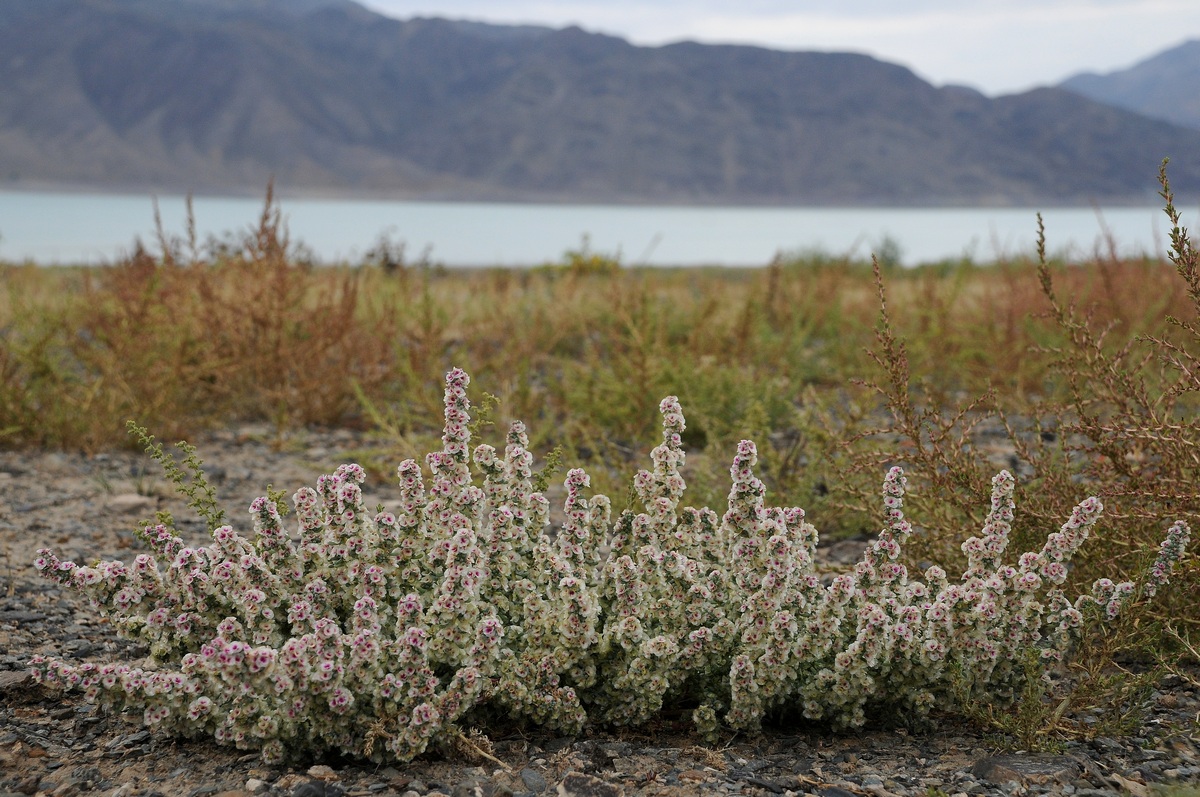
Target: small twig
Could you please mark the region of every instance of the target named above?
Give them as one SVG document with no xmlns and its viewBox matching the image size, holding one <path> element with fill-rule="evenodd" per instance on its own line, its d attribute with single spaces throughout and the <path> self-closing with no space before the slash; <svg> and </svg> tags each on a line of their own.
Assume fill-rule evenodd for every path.
<svg viewBox="0 0 1200 797">
<path fill-rule="evenodd" d="M 1165 629 L 1174 639 L 1184 646 L 1196 661 L 1200 661 L 1200 652 L 1195 647 L 1182 637 L 1174 627 L 1170 624 L 1166 624 Z M 1195 685 L 1200 685 L 1193 679 L 1176 672 L 1176 674 Z"/>
<path fill-rule="evenodd" d="M 839 783 L 835 784 L 817 779 L 811 778 L 805 775 L 795 774 L 793 776 L 800 784 L 817 788 L 829 788 L 834 787 L 843 789 L 857 794 L 866 795 L 873 797 L 874 793 L 861 787 L 856 786 L 848 783 Z"/>
<path fill-rule="evenodd" d="M 493 763 L 503 768 L 505 772 L 512 773 L 513 769 L 507 764 L 493 755 L 487 752 L 470 740 L 467 736 L 461 729 L 456 727 L 455 730 L 456 734 L 455 741 L 473 754 L 477 756 Z"/>
</svg>

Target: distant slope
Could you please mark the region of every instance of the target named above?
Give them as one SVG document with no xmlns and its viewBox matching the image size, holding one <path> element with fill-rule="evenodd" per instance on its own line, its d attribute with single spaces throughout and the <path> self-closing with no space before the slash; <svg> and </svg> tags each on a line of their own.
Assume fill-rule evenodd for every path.
<svg viewBox="0 0 1200 797">
<path fill-rule="evenodd" d="M 1106 74 L 1084 73 L 1064 81 L 1060 87 L 1113 106 L 1194 129 L 1200 130 L 1200 40 L 1191 40 L 1139 63 L 1127 69 Z"/>
<path fill-rule="evenodd" d="M 73 186 L 258 193 L 273 174 L 282 191 L 366 192 L 404 197 L 725 203 L 976 204 L 1142 200 L 1153 197 L 1160 158 L 1173 156 L 1172 177 L 1181 194 L 1200 191 L 1200 133 L 1118 110 L 1055 88 L 992 100 L 962 87 L 935 88 L 901 67 L 854 54 L 789 52 L 687 43 L 649 49 L 574 28 L 507 27 L 433 19 L 392 21 L 343 0 L 175 0 L 5 0 L 0 6 L 0 186 Z"/>
</svg>

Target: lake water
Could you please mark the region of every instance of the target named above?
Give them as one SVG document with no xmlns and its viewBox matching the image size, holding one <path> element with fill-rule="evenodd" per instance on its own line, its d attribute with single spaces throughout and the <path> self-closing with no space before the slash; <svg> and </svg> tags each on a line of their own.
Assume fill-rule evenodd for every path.
<svg viewBox="0 0 1200 797">
<path fill-rule="evenodd" d="M 903 264 L 911 265 L 967 256 L 981 262 L 1033 253 L 1036 236 L 1036 214 L 1040 209 L 1046 222 L 1048 249 L 1053 253 L 1085 257 L 1100 249 L 1106 252 L 1109 233 L 1123 254 L 1162 253 L 1168 240 L 1167 221 L 1160 208 L 957 208 L 947 209 L 604 206 L 284 199 L 280 204 L 293 241 L 303 242 L 323 262 L 357 261 L 383 236 L 406 244 L 410 259 L 428 248 L 432 261 L 450 266 L 528 266 L 559 260 L 567 249 L 578 249 L 586 235 L 592 251 L 613 255 L 630 265 L 764 265 L 777 253 L 811 252 L 866 257 L 889 241 L 897 245 Z M 0 192 L 0 260 L 45 264 L 110 262 L 130 250 L 136 237 L 156 249 L 152 196 L 17 192 Z M 194 204 L 199 239 L 249 229 L 261 212 L 261 199 L 196 197 Z M 176 235 L 184 232 L 185 200 L 180 195 L 157 198 L 166 231 Z M 1194 229 L 1198 211 L 1182 207 L 1185 224 Z"/>
</svg>

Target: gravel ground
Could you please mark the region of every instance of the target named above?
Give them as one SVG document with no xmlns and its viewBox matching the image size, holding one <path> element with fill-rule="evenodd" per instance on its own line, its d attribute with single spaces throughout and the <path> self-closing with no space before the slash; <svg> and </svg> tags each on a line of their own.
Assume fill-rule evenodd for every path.
<svg viewBox="0 0 1200 797">
<path fill-rule="evenodd" d="M 1170 677 L 1159 686 L 1145 725 L 1130 737 L 1068 741 L 1053 755 L 1004 750 L 996 738 L 955 722 L 918 736 L 897 729 L 839 736 L 819 728 L 780 730 L 710 748 L 688 733 L 686 724 L 664 719 L 651 728 L 615 734 L 591 733 L 571 739 L 512 733 L 477 743 L 477 751 L 431 753 L 407 766 L 379 767 L 340 760 L 313 760 L 292 768 L 266 768 L 257 757 L 207 742 L 172 739 L 142 729 L 139 717 L 99 712 L 77 696 L 46 693 L 24 673 L 32 654 L 96 661 L 138 656 L 139 650 L 109 633 L 102 617 L 75 596 L 39 576 L 31 565 L 37 548 L 50 544 L 64 559 L 131 558 L 137 545 L 131 532 L 137 520 L 163 508 L 174 512 L 182 530 L 201 543 L 205 532 L 149 460 L 132 452 L 86 456 L 43 452 L 0 452 L 0 793 L 68 797 L 88 793 L 128 797 L 197 797 L 254 794 L 296 797 L 389 797 L 556 794 L 565 796 L 790 794 L 955 797 L 970 795 L 1066 794 L 1082 797 L 1123 794 L 1146 797 L 1160 784 L 1200 782 L 1200 672 Z M 270 484 L 292 491 L 335 467 L 364 442 L 348 431 L 306 435 L 280 447 L 267 444 L 264 431 L 250 428 L 213 436 L 199 448 L 224 507 L 245 507 Z M 856 557 L 863 543 L 850 541 L 829 548 L 834 560 Z M 388 485 L 368 485 L 369 498 L 385 502 L 394 496 Z M 231 511 L 234 525 L 248 527 Z"/>
</svg>

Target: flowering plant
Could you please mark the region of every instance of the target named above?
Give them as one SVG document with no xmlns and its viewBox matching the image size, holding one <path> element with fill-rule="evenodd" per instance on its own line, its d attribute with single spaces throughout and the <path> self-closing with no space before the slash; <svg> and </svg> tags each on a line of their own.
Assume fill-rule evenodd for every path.
<svg viewBox="0 0 1200 797">
<path fill-rule="evenodd" d="M 584 495 L 590 481 L 582 469 L 568 472 L 562 526 L 551 528 L 548 501 L 533 485 L 527 435 L 519 421 L 511 426 L 503 454 L 484 444 L 470 452 L 468 376 L 456 368 L 446 378 L 443 448 L 426 456 L 429 482 L 412 459 L 397 468 L 403 497 L 396 512 L 368 513 L 362 496 L 363 469 L 348 464 L 294 495 L 298 534 L 285 531 L 278 498 L 258 498 L 250 507 L 254 536 L 247 540 L 212 514 L 212 544 L 189 548 L 166 522 L 141 531 L 153 553 L 85 568 L 42 550 L 36 564 L 45 574 L 86 594 L 109 615 L 120 633 L 148 642 L 150 658 L 143 666 L 34 659 L 34 676 L 51 687 L 82 690 L 88 699 L 141 709 L 146 724 L 260 751 L 267 761 L 304 751 L 333 750 L 378 760 L 412 758 L 449 733 L 468 712 L 488 706 L 572 733 L 590 721 L 617 725 L 645 722 L 668 701 L 691 702 L 699 731 L 712 735 L 721 725 L 755 731 L 769 711 L 790 707 L 840 726 L 861 726 L 870 714 L 893 709 L 917 716 L 979 698 L 1010 700 L 1029 672 L 1020 662 L 1031 648 L 1045 664 L 1062 659 L 1088 615 L 1112 618 L 1140 587 L 1103 579 L 1072 602 L 1062 591 L 1069 562 L 1102 514 L 1098 499 L 1086 499 L 1041 550 L 1003 564 L 1013 510 L 1013 478 L 1005 471 L 994 478 L 991 507 L 981 533 L 963 543 L 968 568 L 957 582 L 935 565 L 915 579 L 900 561 L 901 545 L 914 531 L 903 510 L 906 481 L 899 467 L 887 472 L 882 491 L 888 523 L 854 569 L 825 584 L 815 570 L 816 531 L 801 509 L 767 507 L 753 442 L 740 443 L 731 468 L 732 485 L 726 512 L 682 507 L 685 416 L 674 396 L 662 401 L 663 441 L 652 453 L 653 470 L 639 472 L 633 485 L 644 512 L 625 512 L 613 522 L 608 498 Z M 1139 590 L 1151 596 L 1167 579 L 1186 546 L 1190 529 L 1175 523 Z"/>
</svg>

